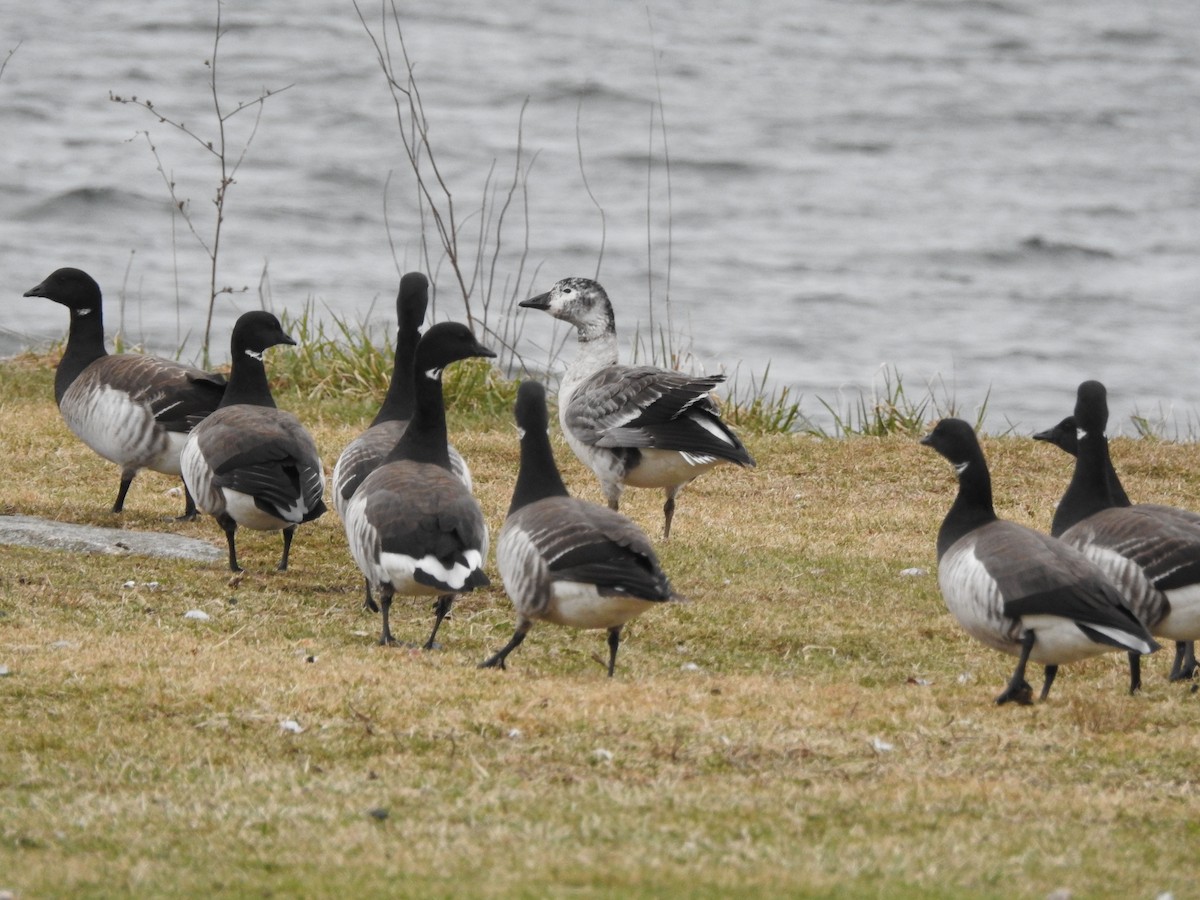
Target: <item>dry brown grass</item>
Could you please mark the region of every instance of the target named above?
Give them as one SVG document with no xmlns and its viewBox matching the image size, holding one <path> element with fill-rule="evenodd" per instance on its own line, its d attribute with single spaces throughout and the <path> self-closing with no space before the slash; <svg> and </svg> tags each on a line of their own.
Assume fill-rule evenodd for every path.
<svg viewBox="0 0 1200 900">
<path fill-rule="evenodd" d="M 1194 896 L 1199 696 L 1165 681 L 1167 658 L 1149 660 L 1142 696 L 1127 697 L 1122 659 L 1112 656 L 1065 668 L 1048 703 L 1025 709 L 991 705 L 1013 662 L 970 642 L 945 613 L 933 575 L 902 576 L 906 568 L 934 569 L 933 536 L 955 489 L 949 467 L 909 439 L 751 438 L 757 471 L 719 470 L 682 494 L 672 543 L 661 548 L 666 568 L 690 602 L 650 613 L 630 626 L 613 681 L 603 677 L 604 636 L 537 626 L 503 673 L 473 667 L 511 635 L 512 613 L 498 588 L 464 598 L 442 632 L 444 651 L 427 653 L 375 646 L 379 621 L 360 610 L 360 582 L 333 512 L 297 533 L 291 572 L 274 573 L 280 537 L 246 532 L 240 547 L 247 575 L 234 585 L 222 566 L 5 548 L 0 570 L 0 692 L 0 887 L 22 896 L 736 896 L 1042 896 L 1063 887 L 1080 896 Z M 212 519 L 182 526 L 165 520 L 179 511 L 169 478 L 143 473 L 119 522 L 109 514 L 118 474 L 67 435 L 50 401 L 49 370 L 25 363 L 1 368 L 0 437 L 6 463 L 0 509 L 64 520 L 176 531 L 223 544 Z M 986 441 L 1001 514 L 1045 529 L 1070 461 L 1051 448 L 1017 437 Z M 1195 446 L 1120 440 L 1113 449 L 1132 496 L 1190 506 L 1199 494 Z M 472 464 L 486 517 L 498 529 L 514 477 L 516 443 L 509 422 L 464 423 L 451 415 L 453 439 Z M 327 401 L 304 401 L 293 393 L 278 399 L 310 422 L 328 463 L 358 430 Z M 433 618 L 427 604 L 400 603 L 393 626 L 400 637 L 423 638 Z M 625 509 L 655 535 L 662 525 L 658 495 L 635 491 Z M 599 489 L 559 445 L 567 482 L 591 500 Z M 183 618 L 194 607 L 210 613 L 208 622 Z"/>
</svg>

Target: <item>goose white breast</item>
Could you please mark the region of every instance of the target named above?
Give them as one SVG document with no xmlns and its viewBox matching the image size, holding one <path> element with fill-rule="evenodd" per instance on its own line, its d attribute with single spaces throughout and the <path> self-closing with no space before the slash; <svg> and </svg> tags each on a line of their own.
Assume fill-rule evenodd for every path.
<svg viewBox="0 0 1200 900">
<path fill-rule="evenodd" d="M 112 512 L 121 512 L 134 477 L 143 467 L 178 477 L 181 473 L 179 456 L 191 428 L 215 409 L 223 397 L 225 378 L 197 368 L 156 357 L 133 354 L 108 355 L 105 345 L 101 291 L 94 279 L 80 269 L 59 268 L 38 285 L 25 292 L 24 297 L 43 297 L 68 307 L 71 318 L 67 346 L 55 376 L 55 398 L 67 427 L 96 453 L 121 467 L 121 481 Z M 195 517 L 195 504 L 186 487 L 184 518 Z"/>
</svg>

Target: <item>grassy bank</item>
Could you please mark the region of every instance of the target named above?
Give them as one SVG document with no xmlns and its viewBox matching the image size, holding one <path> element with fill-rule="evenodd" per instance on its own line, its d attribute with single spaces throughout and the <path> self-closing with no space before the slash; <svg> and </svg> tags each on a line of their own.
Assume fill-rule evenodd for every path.
<svg viewBox="0 0 1200 900">
<path fill-rule="evenodd" d="M 1062 887 L 1080 896 L 1194 897 L 1200 694 L 1166 682 L 1167 654 L 1148 660 L 1142 696 L 1126 696 L 1124 662 L 1114 655 L 1065 668 L 1047 705 L 993 708 L 1012 662 L 969 641 L 945 612 L 934 579 L 934 534 L 955 490 L 949 466 L 908 437 L 830 439 L 748 433 L 759 469 L 714 471 L 683 493 L 663 564 L 691 603 L 654 611 L 630 626 L 613 681 L 603 677 L 604 635 L 537 626 L 503 673 L 473 667 L 510 637 L 513 615 L 499 588 L 464 598 L 442 630 L 442 652 L 377 647 L 378 620 L 360 610 L 361 585 L 334 512 L 298 532 L 289 573 L 274 573 L 281 539 L 245 531 L 238 544 L 246 575 L 234 583 L 223 566 L 3 548 L 0 574 L 0 798 L 0 887 L 21 896 L 733 896 L 1042 897 Z M 136 480 L 123 517 L 109 515 L 118 473 L 69 436 L 53 407 L 49 360 L 29 357 L 0 365 L 0 444 L 6 464 L 0 510 L 77 522 L 174 531 L 224 545 L 212 519 L 177 525 L 173 481 L 148 472 Z M 1044 529 L 1069 475 L 1069 460 L 1054 449 L 1017 436 L 986 440 L 1001 514 Z M 516 442 L 510 418 L 463 397 L 450 414 L 452 439 L 472 464 L 484 514 L 498 530 L 515 476 Z M 276 399 L 308 422 L 329 465 L 375 410 L 369 394 L 346 403 L 278 354 L 267 367 L 286 374 Z M 1121 439 L 1113 452 L 1132 497 L 1200 507 L 1195 446 Z M 433 618 L 428 604 L 399 601 L 392 626 L 400 638 L 423 639 Z M 659 495 L 633 491 L 624 509 L 654 535 L 661 526 Z M 600 491 L 555 436 L 567 483 L 593 501 Z M 183 618 L 193 608 L 209 613 L 208 622 Z"/>
</svg>

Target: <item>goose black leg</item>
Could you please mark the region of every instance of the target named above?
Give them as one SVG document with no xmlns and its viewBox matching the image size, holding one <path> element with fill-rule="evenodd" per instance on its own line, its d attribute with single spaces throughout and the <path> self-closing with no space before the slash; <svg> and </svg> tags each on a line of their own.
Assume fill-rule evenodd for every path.
<svg viewBox="0 0 1200 900">
<path fill-rule="evenodd" d="M 670 532 L 676 505 L 673 492 L 668 491 L 666 500 L 663 507 L 664 515 L 664 541 L 669 540 Z"/>
<path fill-rule="evenodd" d="M 375 613 L 380 611 L 379 607 L 373 598 L 369 579 L 364 578 L 364 599 L 363 608 L 368 611 Z"/>
<path fill-rule="evenodd" d="M 1176 651 L 1169 679 L 1170 681 L 1189 680 L 1195 675 L 1196 663 L 1194 648 L 1194 642 L 1188 641 L 1177 641 L 1176 646 Z"/>
<path fill-rule="evenodd" d="M 1021 649 L 1016 668 L 1006 688 L 994 701 L 999 705 L 1012 701 L 1022 705 L 1028 705 L 1032 703 L 1032 689 L 1025 679 L 1025 671 L 1029 656 L 1035 640 L 1034 632 L 1030 630 L 1025 632 L 1022 638 Z M 1049 667 L 1047 667 L 1047 679 L 1052 682 L 1053 677 L 1049 675 Z M 1046 687 L 1048 691 L 1048 682 Z"/>
<path fill-rule="evenodd" d="M 122 513 L 126 497 L 133 479 L 134 475 L 122 473 L 122 476 L 118 494 L 112 510 L 113 513 Z"/>
<path fill-rule="evenodd" d="M 507 656 L 521 644 L 525 638 L 529 628 L 528 624 L 520 623 L 512 638 L 507 644 L 491 657 L 479 664 L 479 668 L 492 668 L 497 667 L 503 670 L 506 669 L 505 661 Z"/>
<path fill-rule="evenodd" d="M 182 515 L 177 517 L 176 521 L 192 521 L 196 519 L 198 514 L 194 499 L 190 493 L 185 483 L 183 487 L 185 498 L 185 509 Z"/>
<path fill-rule="evenodd" d="M 620 642 L 621 625 L 608 629 L 608 637 L 607 641 L 610 652 L 608 668 L 608 677 L 613 677 L 615 669 L 615 663 Z"/>
<path fill-rule="evenodd" d="M 389 584 L 383 584 L 380 589 L 380 597 L 379 601 L 382 618 L 382 628 L 380 640 L 379 642 L 381 646 L 387 646 L 395 643 L 394 639 L 391 633 L 389 623 L 389 615 L 394 593 L 393 587 Z"/>
<path fill-rule="evenodd" d="M 435 607 L 435 622 L 431 633 L 428 640 L 422 649 L 430 650 L 440 647 L 435 642 L 435 638 L 439 628 L 452 606 L 455 599 L 455 594 L 447 594 L 439 597 L 436 602 Z"/>
<path fill-rule="evenodd" d="M 1048 695 L 1051 686 L 1054 681 L 1058 671 L 1058 665 L 1047 665 L 1044 669 L 1044 680 L 1039 699 L 1041 701 L 1045 701 Z"/>
<path fill-rule="evenodd" d="M 1140 670 L 1140 654 L 1131 650 L 1128 654 L 1130 675 L 1130 695 L 1138 693 L 1141 687 Z"/>
<path fill-rule="evenodd" d="M 278 571 L 286 571 L 287 569 L 291 546 L 296 527 L 294 525 L 287 528 L 283 529 L 283 550 L 281 560 L 278 566 Z"/>
<path fill-rule="evenodd" d="M 243 571 L 238 564 L 237 557 L 235 536 L 237 528 L 237 523 L 230 517 L 225 514 L 217 518 L 218 523 L 224 531 L 227 539 L 229 567 L 231 572 L 237 573 Z"/>
</svg>

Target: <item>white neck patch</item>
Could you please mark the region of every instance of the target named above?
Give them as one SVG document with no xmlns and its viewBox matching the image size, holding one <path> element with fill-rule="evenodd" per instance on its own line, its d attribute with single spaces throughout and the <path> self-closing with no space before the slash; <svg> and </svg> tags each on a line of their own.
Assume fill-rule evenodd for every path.
<svg viewBox="0 0 1200 900">
<path fill-rule="evenodd" d="M 1088 436 L 1088 434 L 1086 430 L 1082 428 L 1077 428 L 1077 440 L 1082 440 Z"/>
<path fill-rule="evenodd" d="M 443 369 L 434 367 L 428 370 L 424 373 L 425 377 L 431 380 L 441 380 Z"/>
<path fill-rule="evenodd" d="M 81 317 L 89 315 L 94 311 L 90 308 L 82 308 L 75 311 L 77 315 Z"/>
<path fill-rule="evenodd" d="M 251 349 L 246 349 L 245 352 L 246 355 L 259 361 L 264 361 L 264 351 L 255 351 Z"/>
<path fill-rule="evenodd" d="M 954 468 L 957 474 L 961 475 L 967 470 L 969 466 L 969 462 L 964 462 L 960 463 L 954 464 Z"/>
</svg>

